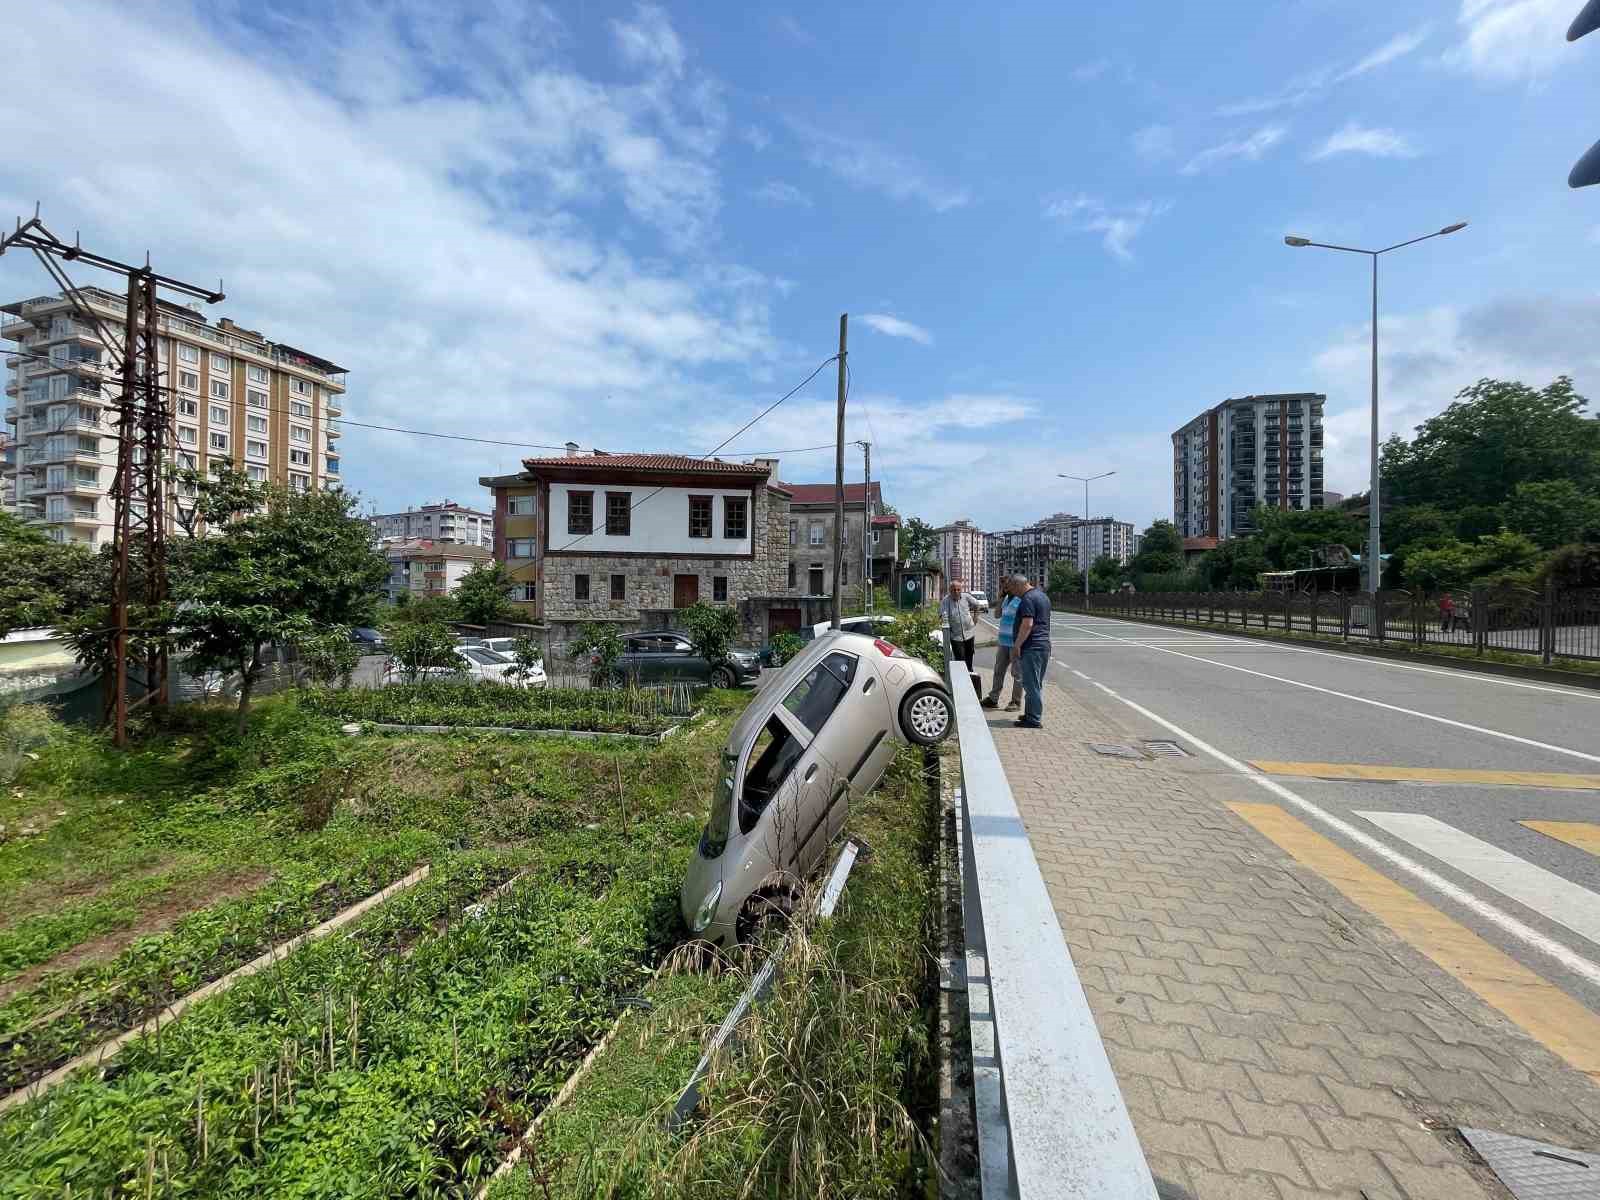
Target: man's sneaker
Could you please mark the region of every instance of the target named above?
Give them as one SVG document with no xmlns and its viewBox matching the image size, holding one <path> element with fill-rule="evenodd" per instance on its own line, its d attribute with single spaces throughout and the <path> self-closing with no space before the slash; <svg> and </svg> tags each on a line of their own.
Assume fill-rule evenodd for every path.
<svg viewBox="0 0 1600 1200">
<path fill-rule="evenodd" d="M 1018 727 L 1032 729 L 1042 729 L 1042 722 L 1032 721 L 1024 717 L 1018 719 L 1013 723 Z"/>
<path fill-rule="evenodd" d="M 987 709 L 994 709 L 998 707 L 995 697 L 986 696 L 980 702 L 980 706 Z"/>
<path fill-rule="evenodd" d="M 1011 712 L 1020 711 L 1022 706 L 1019 702 L 1010 702 L 1005 707 L 1005 711 Z"/>
</svg>

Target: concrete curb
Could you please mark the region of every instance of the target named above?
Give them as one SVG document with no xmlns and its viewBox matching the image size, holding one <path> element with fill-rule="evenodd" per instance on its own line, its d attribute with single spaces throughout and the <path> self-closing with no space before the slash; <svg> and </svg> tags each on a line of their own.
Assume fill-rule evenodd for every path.
<svg viewBox="0 0 1600 1200">
<path fill-rule="evenodd" d="M 1167 621 L 1143 616 L 1128 616 L 1118 612 L 1101 610 L 1085 613 L 1080 610 L 1062 610 L 1077 615 L 1097 616 L 1165 628 L 1200 630 L 1290 646 L 1323 648 L 1332 651 L 1399 662 L 1411 662 L 1421 665 L 1449 667 L 1467 671 L 1572 686 L 1589 690 L 1600 690 L 1600 674 L 1593 675 L 1539 666 L 1502 663 L 1489 660 L 1468 659 L 1422 651 L 1312 637 L 1287 637 L 1267 631 L 1245 630 L 1235 626 L 1194 622 Z"/>
</svg>

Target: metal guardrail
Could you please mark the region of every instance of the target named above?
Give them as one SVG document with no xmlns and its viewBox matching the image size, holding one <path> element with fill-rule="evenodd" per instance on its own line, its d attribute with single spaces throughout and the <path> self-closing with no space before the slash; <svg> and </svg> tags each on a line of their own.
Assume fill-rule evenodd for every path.
<svg viewBox="0 0 1600 1200">
<path fill-rule="evenodd" d="M 1156 1189 L 1068 948 L 976 692 L 965 670 L 952 671 L 947 633 L 945 675 L 954 697 L 961 766 L 960 806 L 961 884 L 981 1187 L 984 1200 L 1154 1200 Z"/>
</svg>

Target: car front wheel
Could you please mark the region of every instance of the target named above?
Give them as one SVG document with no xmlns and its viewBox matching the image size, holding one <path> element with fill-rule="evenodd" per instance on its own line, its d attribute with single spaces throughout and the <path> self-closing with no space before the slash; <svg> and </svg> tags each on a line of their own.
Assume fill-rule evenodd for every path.
<svg viewBox="0 0 1600 1200">
<path fill-rule="evenodd" d="M 942 742 L 949 734 L 953 725 L 953 710 L 950 698 L 942 689 L 934 686 L 926 686 L 910 692 L 901 703 L 899 715 L 901 728 L 906 739 L 915 745 L 932 746 Z"/>
<path fill-rule="evenodd" d="M 720 665 L 712 670 L 709 677 L 710 686 L 723 689 L 733 688 L 736 682 L 734 674 L 730 668 Z"/>
</svg>

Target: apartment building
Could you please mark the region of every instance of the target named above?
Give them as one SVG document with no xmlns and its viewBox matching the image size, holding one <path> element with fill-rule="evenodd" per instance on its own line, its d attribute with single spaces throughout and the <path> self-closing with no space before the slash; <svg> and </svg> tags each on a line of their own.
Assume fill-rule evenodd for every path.
<svg viewBox="0 0 1600 1200">
<path fill-rule="evenodd" d="M 177 465 L 205 470 L 226 462 L 258 482 L 276 482 L 299 490 L 339 486 L 342 476 L 338 444 L 346 371 L 340 366 L 222 319 L 213 324 L 195 309 L 163 301 L 160 305 L 158 350 L 163 383 L 171 389 L 170 460 Z M 111 539 L 114 504 L 109 493 L 116 464 L 116 402 L 121 383 L 113 360 L 124 319 L 124 297 L 90 286 L 77 292 L 111 339 L 109 345 L 63 294 L 0 304 L 0 338 L 16 344 L 7 354 L 6 421 L 16 428 L 15 466 L 9 467 L 18 513 L 41 524 L 52 539 L 96 544 Z"/>
<path fill-rule="evenodd" d="M 1305 510 L 1323 507 L 1323 412 L 1326 396 L 1316 392 L 1233 397 L 1199 415 L 1172 435 L 1174 455 L 1174 522 L 1183 538 L 1226 539 L 1255 531 L 1250 513 L 1258 506 Z"/>
<path fill-rule="evenodd" d="M 787 539 L 788 559 L 786 586 L 811 596 L 831 596 L 833 584 L 833 553 L 836 512 L 836 485 L 832 483 L 804 484 L 782 483 L 791 498 Z M 898 522 L 892 528 L 878 524 L 883 504 L 879 483 L 861 483 L 844 485 L 844 525 L 841 588 L 859 588 L 865 563 L 875 578 L 887 582 L 896 554 Z M 869 555 L 863 558 L 862 537 L 864 528 L 871 528 L 873 544 L 867 547 Z M 866 525 L 869 511 L 873 514 L 871 526 Z"/>
<path fill-rule="evenodd" d="M 1126 564 L 1134 555 L 1134 525 L 1107 517 L 1084 519 L 1074 519 L 1071 526 L 1067 554 L 1076 569 L 1080 571 L 1103 556 L 1109 556 L 1119 564 Z"/>
<path fill-rule="evenodd" d="M 761 642 L 777 631 L 820 618 L 789 582 L 789 489 L 775 481 L 777 460 L 729 461 L 662 454 L 582 454 L 570 443 L 566 457 L 526 458 L 521 473 L 479 479 L 494 494 L 495 558 L 508 566 L 518 586 L 512 598 L 522 620 L 547 624 L 551 652 L 558 654 L 577 626 L 588 621 L 616 621 L 624 630 L 672 627 L 676 611 L 702 600 L 736 608 L 746 641 Z"/>
<path fill-rule="evenodd" d="M 493 560 L 493 551 L 489 548 L 424 539 L 405 539 L 388 543 L 383 550 L 390 567 L 390 576 L 386 586 L 386 596 L 392 603 L 403 593 L 416 599 L 453 594 L 463 577 L 474 567 Z"/>
<path fill-rule="evenodd" d="M 494 519 L 492 514 L 471 508 L 447 499 L 437 504 L 427 504 L 398 513 L 370 515 L 367 519 L 378 541 L 422 539 L 445 543 L 494 548 Z"/>
<path fill-rule="evenodd" d="M 970 519 L 963 518 L 936 529 L 938 540 L 936 555 L 945 583 L 961 581 L 968 589 L 985 587 L 985 568 L 988 558 L 988 545 L 991 535 L 975 526 Z"/>
<path fill-rule="evenodd" d="M 1036 583 L 1047 582 L 1051 564 L 1064 558 L 1068 552 L 1063 540 L 1065 527 L 1062 522 L 1049 518 L 1026 527 L 990 534 L 994 544 L 993 571 L 989 593 L 991 600 L 998 594 L 1000 580 L 1020 572 Z"/>
</svg>

